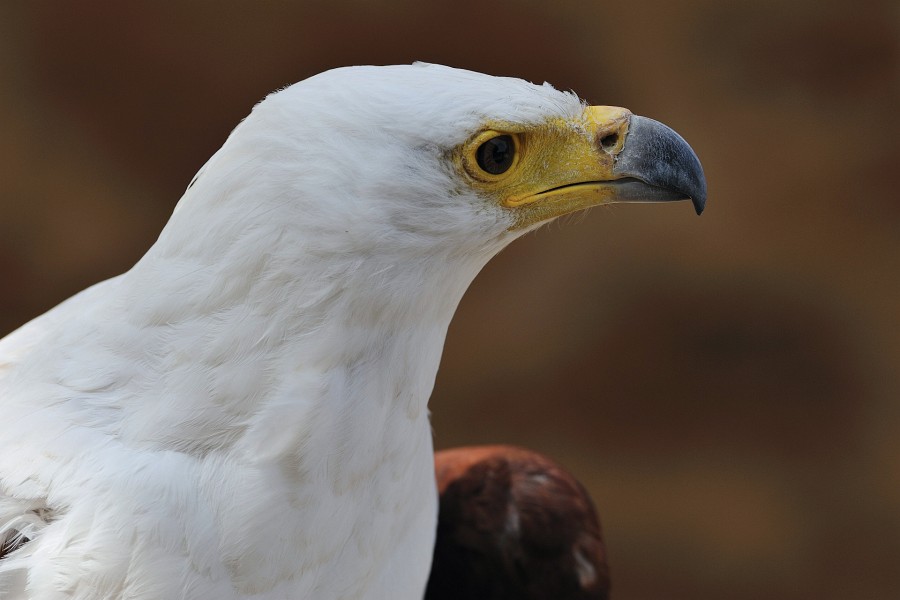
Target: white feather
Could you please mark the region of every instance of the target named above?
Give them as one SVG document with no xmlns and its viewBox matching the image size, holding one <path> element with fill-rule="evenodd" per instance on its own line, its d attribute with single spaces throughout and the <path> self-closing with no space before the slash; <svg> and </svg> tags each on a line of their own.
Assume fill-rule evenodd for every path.
<svg viewBox="0 0 900 600">
<path fill-rule="evenodd" d="M 467 187 L 447 162 L 446 151 L 467 139 L 488 119 L 528 123 L 581 112 L 579 99 L 548 87 L 432 65 L 345 68 L 327 72 L 270 95 L 240 124 L 189 186 L 156 244 L 129 272 L 86 290 L 0 341 L 0 536 L 18 532 L 31 540 L 0 564 L 0 593 L 6 598 L 35 600 L 368 598 L 409 599 L 421 597 L 429 567 L 435 527 L 436 499 L 427 406 L 449 321 L 465 289 L 485 263 L 514 237 L 506 214 Z"/>
</svg>

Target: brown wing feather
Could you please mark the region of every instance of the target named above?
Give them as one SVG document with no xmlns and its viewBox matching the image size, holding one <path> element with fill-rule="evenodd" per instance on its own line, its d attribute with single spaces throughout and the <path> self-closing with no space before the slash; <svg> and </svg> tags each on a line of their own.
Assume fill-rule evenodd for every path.
<svg viewBox="0 0 900 600">
<path fill-rule="evenodd" d="M 524 449 L 508 446 L 487 446 L 454 449 L 436 453 L 436 471 L 440 496 L 440 509 L 434 561 L 425 600 L 547 600 L 607 600 L 609 592 L 609 575 L 600 525 L 593 505 L 585 489 L 573 476 L 547 457 Z"/>
</svg>

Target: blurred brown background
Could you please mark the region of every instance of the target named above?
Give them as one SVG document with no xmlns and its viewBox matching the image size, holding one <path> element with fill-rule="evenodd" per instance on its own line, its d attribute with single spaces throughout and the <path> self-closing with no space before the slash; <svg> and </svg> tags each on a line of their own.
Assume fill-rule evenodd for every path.
<svg viewBox="0 0 900 600">
<path fill-rule="evenodd" d="M 547 452 L 569 466 L 590 488 L 604 520 L 616 599 L 889 599 L 900 594 L 900 344 L 900 6 L 895 2 L 728 0 L 601 2 L 387 2 L 370 1 L 18 2 L 0 3 L 0 332 L 5 333 L 89 284 L 123 271 L 151 244 L 193 174 L 255 102 L 270 91 L 328 68 L 345 64 L 429 61 L 552 83 L 596 103 L 622 105 L 670 124 L 689 140 L 703 160 L 710 186 L 708 210 L 698 219 L 688 205 L 618 206 L 567 219 L 519 241 L 490 264 L 464 299 L 451 330 L 432 405 L 438 447 L 490 442 L 514 442 Z"/>
</svg>

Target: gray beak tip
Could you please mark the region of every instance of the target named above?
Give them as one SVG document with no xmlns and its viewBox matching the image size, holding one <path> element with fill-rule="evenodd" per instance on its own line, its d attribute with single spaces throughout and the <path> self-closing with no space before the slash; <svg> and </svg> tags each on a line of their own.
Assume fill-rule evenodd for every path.
<svg viewBox="0 0 900 600">
<path fill-rule="evenodd" d="M 698 191 L 691 198 L 695 211 L 698 216 L 702 214 L 705 208 L 706 204 L 706 189 L 705 180 L 703 180 L 702 191 Z"/>
</svg>

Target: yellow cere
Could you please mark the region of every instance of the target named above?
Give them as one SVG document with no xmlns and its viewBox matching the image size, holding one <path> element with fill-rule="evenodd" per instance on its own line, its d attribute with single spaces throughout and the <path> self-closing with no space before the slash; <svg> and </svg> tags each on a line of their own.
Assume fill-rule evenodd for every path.
<svg viewBox="0 0 900 600">
<path fill-rule="evenodd" d="M 615 157 L 623 147 L 631 112 L 617 107 L 590 106 L 577 119 L 555 119 L 533 126 L 510 123 L 486 123 L 484 128 L 455 151 L 454 161 L 475 189 L 514 214 L 515 223 L 512 229 L 519 229 L 558 216 L 610 201 L 614 193 L 610 186 L 603 184 L 617 178 L 613 173 Z M 485 172 L 478 165 L 476 155 L 478 149 L 484 142 L 498 135 L 510 135 L 514 141 L 515 157 L 507 171 L 496 175 Z"/>
</svg>

